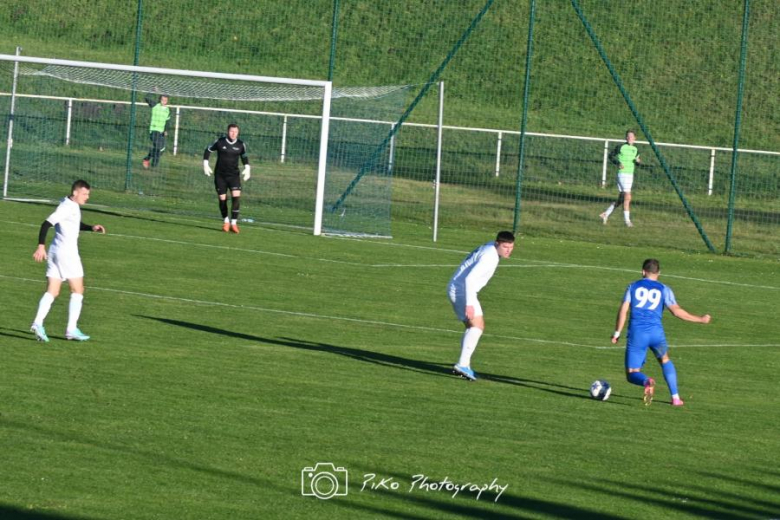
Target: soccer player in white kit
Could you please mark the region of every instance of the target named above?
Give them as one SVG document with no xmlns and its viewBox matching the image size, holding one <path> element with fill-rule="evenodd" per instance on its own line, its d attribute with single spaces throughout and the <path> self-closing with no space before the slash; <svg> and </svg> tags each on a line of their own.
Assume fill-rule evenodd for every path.
<svg viewBox="0 0 780 520">
<path fill-rule="evenodd" d="M 93 231 L 105 234 L 105 228 L 100 225 L 89 225 L 82 223 L 80 206 L 86 203 L 90 195 L 90 186 L 85 180 L 76 180 L 72 186 L 71 195 L 62 200 L 55 211 L 42 223 L 39 233 L 39 243 L 33 255 L 35 262 L 47 261 L 47 289 L 39 302 L 37 314 L 30 329 L 39 341 L 49 342 L 44 326 L 44 321 L 54 301 L 59 294 L 62 282 L 68 280 L 71 292 L 68 321 L 65 337 L 69 340 L 85 341 L 90 338 L 78 329 L 77 324 L 82 307 L 84 288 L 84 273 L 78 249 L 78 237 L 80 231 Z M 45 246 L 47 232 L 50 227 L 55 227 L 55 236 L 47 253 Z"/>
<path fill-rule="evenodd" d="M 485 287 L 493 275 L 499 263 L 500 258 L 509 258 L 514 248 L 515 237 L 510 231 L 502 231 L 497 234 L 496 240 L 483 245 L 472 251 L 460 265 L 452 277 L 448 285 L 447 292 L 455 313 L 459 320 L 463 322 L 466 328 L 461 341 L 461 353 L 458 363 L 454 365 L 453 369 L 455 373 L 472 381 L 477 380 L 476 375 L 470 366 L 471 358 L 476 348 L 485 326 L 481 305 L 477 297 L 480 290 Z"/>
</svg>

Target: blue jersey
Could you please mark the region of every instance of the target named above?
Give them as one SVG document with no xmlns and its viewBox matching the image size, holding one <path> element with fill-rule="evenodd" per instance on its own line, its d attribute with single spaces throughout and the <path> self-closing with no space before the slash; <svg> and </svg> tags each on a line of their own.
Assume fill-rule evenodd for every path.
<svg viewBox="0 0 780 520">
<path fill-rule="evenodd" d="M 677 304 L 672 289 L 659 282 L 645 278 L 632 283 L 627 287 L 622 302 L 630 302 L 630 317 L 628 330 L 629 336 L 636 332 L 649 333 L 663 331 L 662 322 L 662 316 L 665 308 Z"/>
<path fill-rule="evenodd" d="M 625 365 L 627 369 L 637 369 L 642 367 L 645 361 L 647 349 L 651 349 L 656 357 L 660 360 L 666 353 L 668 348 L 662 323 L 662 316 L 665 308 L 677 304 L 671 289 L 660 282 L 648 279 L 641 279 L 629 285 L 624 295 L 623 302 L 629 302 L 631 310 L 628 329 Z"/>
</svg>

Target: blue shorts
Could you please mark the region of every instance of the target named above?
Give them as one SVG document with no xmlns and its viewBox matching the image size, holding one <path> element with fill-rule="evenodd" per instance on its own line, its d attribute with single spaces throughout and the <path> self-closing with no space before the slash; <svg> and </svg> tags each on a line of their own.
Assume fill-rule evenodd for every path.
<svg viewBox="0 0 780 520">
<path fill-rule="evenodd" d="M 626 369 L 639 369 L 644 365 L 648 348 L 651 350 L 658 359 L 662 358 L 668 351 L 668 347 L 663 329 L 662 330 L 650 332 L 642 331 L 636 331 L 629 334 L 627 341 L 625 360 L 625 365 Z"/>
</svg>

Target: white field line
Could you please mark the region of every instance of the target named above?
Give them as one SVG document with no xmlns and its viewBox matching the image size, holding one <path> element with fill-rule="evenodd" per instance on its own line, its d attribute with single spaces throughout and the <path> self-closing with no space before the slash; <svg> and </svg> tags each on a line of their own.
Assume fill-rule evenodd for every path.
<svg viewBox="0 0 780 520">
<path fill-rule="evenodd" d="M 131 239 L 154 241 L 179 245 L 216 249 L 290 258 L 296 258 L 307 259 L 303 256 L 245 248 L 241 248 L 151 237 L 109 233 L 107 236 Z M 535 261 L 531 260 L 532 263 L 520 265 L 504 263 L 498 267 L 507 269 L 516 268 L 566 268 L 602 270 L 632 273 L 639 273 L 636 269 L 632 269 L 594 265 Z M 393 263 L 369 264 L 322 258 L 308 258 L 315 261 L 374 268 L 455 268 L 460 264 L 399 264 Z M 694 281 L 710 284 L 715 284 L 771 290 L 780 290 L 779 286 L 760 285 L 684 276 L 664 273 L 662 277 Z M 408 248 L 422 249 L 431 251 L 467 254 L 469 251 L 442 249 L 426 246 L 380 242 L 367 239 L 340 237 L 328 237 L 332 240 L 346 240 Z M 36 224 L 22 223 L 0 220 L 0 223 L 38 227 Z"/>
<path fill-rule="evenodd" d="M 416 330 L 425 332 L 453 334 L 462 335 L 462 329 L 458 330 L 401 324 L 389 322 L 303 312 L 290 311 L 247 305 L 241 305 L 147 293 L 92 286 L 89 286 L 90 291 L 99 291 L 173 302 L 239 309 L 315 319 L 319 319 L 388 327 L 409 330 Z M 493 334 L 486 334 L 486 336 L 521 342 L 535 343 L 543 345 L 608 350 L 625 348 L 620 346 L 607 346 L 589 345 L 563 341 Z M 761 347 L 780 347 L 780 344 L 714 344 L 712 345 L 674 345 L 673 348 L 706 348 L 713 347 L 717 348 L 730 347 L 734 348 Z M 42 280 L 4 275 L 0 274 L 0 278 L 10 280 L 40 284 Z"/>
<path fill-rule="evenodd" d="M 106 236 L 129 239 L 153 241 L 178 245 L 197 247 L 264 255 L 304 259 L 308 258 L 303 256 L 253 249 L 227 246 L 143 236 L 110 233 Z M 604 270 L 620 272 L 637 273 L 635 269 L 565 263 L 548 262 L 546 263 L 534 263 L 521 265 L 504 263 L 498 267 L 506 269 L 519 268 L 564 268 Z M 455 268 L 460 264 L 397 264 L 393 263 L 369 264 L 322 258 L 309 258 L 314 261 L 371 268 Z M 780 290 L 779 286 L 760 285 L 692 277 L 663 273 L 664 278 L 673 278 L 700 282 L 708 284 L 715 284 L 771 290 Z M 422 246 L 407 246 L 412 248 L 425 249 L 441 252 L 449 252 L 467 254 L 467 252 L 452 250 L 444 250 Z M 377 242 L 361 239 L 350 239 L 341 237 L 340 240 L 364 241 L 372 244 Z M 0 221 L 8 224 L 21 225 L 16 222 Z M 33 224 L 21 224 L 31 227 L 38 227 Z M 402 243 L 395 246 L 404 246 Z"/>
<path fill-rule="evenodd" d="M 342 321 L 414 330 L 452 334 L 462 334 L 462 330 L 457 330 L 399 324 L 395 323 L 281 310 L 251 306 L 214 302 L 137 292 L 90 286 L 90 289 L 164 300 L 234 308 L 320 319 Z M 108 234 L 106 236 L 139 240 L 146 240 L 195 247 L 201 247 L 292 258 L 307 258 L 300 256 L 260 250 L 157 238 L 151 237 L 117 234 Z M 544 344 L 604 350 L 622 349 L 622 346 L 606 346 L 588 345 L 562 341 L 491 334 L 485 334 L 493 337 L 510 340 Z M 403 267 L 422 268 L 455 268 L 457 264 L 367 264 L 320 258 L 309 258 L 316 261 L 373 268 Z M 570 268 L 593 269 L 627 272 L 636 272 L 632 269 L 551 262 L 553 263 L 536 263 L 528 265 L 502 265 L 503 268 Z M 773 286 L 764 286 L 724 281 L 712 280 L 665 274 L 666 278 L 676 278 L 715 284 L 720 284 L 775 290 L 780 288 Z M 712 345 L 676 345 L 675 348 L 780 347 L 780 344 L 714 344 Z M 424 249 L 439 252 L 468 253 L 464 251 L 438 249 L 433 247 L 398 244 L 392 244 L 396 246 Z M 4 275 L 0 274 L 0 278 L 40 283 L 40 281 Z M 339 237 L 331 239 L 359 241 L 373 244 L 377 242 L 365 239 Z M 18 225 L 21 223 L 0 220 L 0 222 Z M 30 227 L 38 227 L 34 224 L 24 223 Z"/>
</svg>

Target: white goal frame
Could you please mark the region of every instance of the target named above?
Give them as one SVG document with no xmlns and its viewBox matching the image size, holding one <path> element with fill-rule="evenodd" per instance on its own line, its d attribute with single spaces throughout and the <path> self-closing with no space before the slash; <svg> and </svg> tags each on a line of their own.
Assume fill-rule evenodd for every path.
<svg viewBox="0 0 780 520">
<path fill-rule="evenodd" d="M 274 77 L 186 70 L 79 61 L 31 57 L 16 55 L 0 54 L 0 61 L 14 62 L 14 74 L 8 127 L 7 148 L 3 187 L 3 198 L 6 198 L 9 179 L 11 150 L 13 146 L 13 128 L 14 112 L 19 63 L 67 66 L 152 74 L 160 74 L 193 78 L 204 78 L 253 82 L 319 87 L 323 88 L 320 138 L 318 164 L 313 229 L 313 235 L 322 235 L 322 219 L 324 207 L 324 198 L 332 94 L 332 81 Z"/>
</svg>

